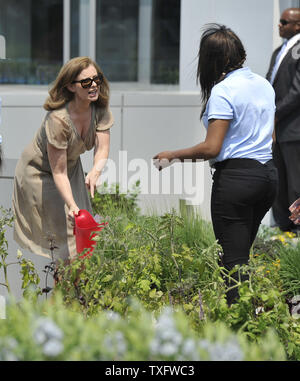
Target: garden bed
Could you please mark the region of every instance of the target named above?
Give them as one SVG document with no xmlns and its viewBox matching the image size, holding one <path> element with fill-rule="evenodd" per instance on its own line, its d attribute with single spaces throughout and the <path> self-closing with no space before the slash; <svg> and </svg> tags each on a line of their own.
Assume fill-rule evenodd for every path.
<svg viewBox="0 0 300 381">
<path fill-rule="evenodd" d="M 108 224 L 96 237 L 97 245 L 92 257 L 77 260 L 68 267 L 60 268 L 60 282 L 49 294 L 47 301 L 39 302 L 42 290 L 37 287 L 38 279 L 26 260 L 21 263 L 23 274 L 25 295 L 23 303 L 12 304 L 7 312 L 7 319 L 0 327 L 1 359 L 11 356 L 16 359 L 35 360 L 41 359 L 114 360 L 300 360 L 300 323 L 297 297 L 300 293 L 300 247 L 294 237 L 266 227 L 261 229 L 251 252 L 249 265 L 232 270 L 240 273 L 247 271 L 250 280 L 243 282 L 235 281 L 234 287 L 238 287 L 240 296 L 239 302 L 228 308 L 225 297 L 226 290 L 225 279 L 233 274 L 218 265 L 221 248 L 215 240 L 211 224 L 203 220 L 197 215 L 178 215 L 174 210 L 162 216 L 141 216 L 137 207 L 137 191 L 123 196 L 116 189 L 113 196 L 107 193 L 97 194 L 93 202 L 94 213 L 101 215 Z M 2 270 L 5 262 L 5 243 L 2 236 Z M 5 232 L 5 223 L 0 228 Z"/>
</svg>

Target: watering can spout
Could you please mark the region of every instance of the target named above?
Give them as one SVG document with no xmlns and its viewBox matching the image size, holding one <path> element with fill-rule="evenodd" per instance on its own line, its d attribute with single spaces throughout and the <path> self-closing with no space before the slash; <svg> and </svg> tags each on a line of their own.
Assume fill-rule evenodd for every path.
<svg viewBox="0 0 300 381">
<path fill-rule="evenodd" d="M 96 242 L 92 238 L 96 236 L 96 232 L 102 230 L 106 223 L 101 223 L 96 222 L 92 215 L 86 210 L 81 209 L 75 217 L 74 234 L 76 238 L 76 249 L 78 254 L 80 254 L 86 249 L 88 249 L 84 255 L 80 256 L 81 259 L 87 256 L 91 256 L 95 248 Z"/>
</svg>

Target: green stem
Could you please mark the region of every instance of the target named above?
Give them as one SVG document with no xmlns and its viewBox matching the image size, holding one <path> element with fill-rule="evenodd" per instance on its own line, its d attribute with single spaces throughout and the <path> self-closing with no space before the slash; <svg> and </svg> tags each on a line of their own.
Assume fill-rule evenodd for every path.
<svg viewBox="0 0 300 381">
<path fill-rule="evenodd" d="M 7 265 L 5 265 L 3 266 L 4 276 L 5 282 L 8 292 L 9 294 L 10 292 L 10 288 L 8 280 L 7 269 Z"/>
</svg>

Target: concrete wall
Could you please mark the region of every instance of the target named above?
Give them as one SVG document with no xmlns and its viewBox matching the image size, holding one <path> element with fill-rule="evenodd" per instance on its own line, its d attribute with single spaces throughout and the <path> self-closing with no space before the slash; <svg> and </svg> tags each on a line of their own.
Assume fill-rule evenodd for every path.
<svg viewBox="0 0 300 381">
<path fill-rule="evenodd" d="M 191 146 L 205 138 L 205 130 L 200 120 L 200 94 L 191 92 L 112 92 L 111 101 L 111 107 L 115 120 L 115 124 L 111 131 L 111 151 L 107 170 L 103 176 L 102 181 L 106 180 L 111 184 L 116 182 L 120 183 L 124 191 L 131 187 L 135 179 L 141 179 L 142 198 L 146 202 L 141 205 L 143 209 L 147 209 L 147 199 L 161 199 L 163 205 L 170 194 L 175 196 L 173 206 L 177 207 L 177 201 L 179 196 L 190 199 L 194 204 L 203 204 L 205 197 L 204 193 L 210 193 L 210 174 L 207 181 L 191 182 L 190 186 L 182 187 L 182 192 L 178 191 L 179 187 L 174 185 L 180 183 L 181 177 L 185 176 L 185 165 L 179 164 L 174 165 L 175 170 L 167 169 L 160 174 L 153 165 L 152 158 L 155 154 L 163 150 Z M 42 107 L 47 95 L 47 89 L 41 89 L 13 86 L 13 88 L 7 87 L 2 87 L 2 132 L 4 144 L 4 158 L 16 160 L 28 143 L 32 140 L 46 113 Z M 209 173 L 207 162 L 191 166 L 187 165 L 187 170 L 192 170 L 196 178 L 196 173 L 202 175 Z M 88 172 L 91 167 L 94 153 L 90 151 L 82 156 L 84 170 Z M 162 182 L 170 177 L 170 189 Z M 207 206 L 203 205 L 205 215 L 209 215 Z"/>
<path fill-rule="evenodd" d="M 277 0 L 225 0 L 208 0 L 204 1 L 194 0 L 181 0 L 181 43 L 180 58 L 181 62 L 180 69 L 180 88 L 183 90 L 192 90 L 197 91 L 197 87 L 195 81 L 195 76 L 200 39 L 204 26 L 209 23 L 219 23 L 231 28 L 241 39 L 245 47 L 247 54 L 247 60 L 246 64 L 255 72 L 263 76 L 266 74 L 273 48 L 273 30 L 274 26 L 273 9 L 277 4 Z"/>
</svg>

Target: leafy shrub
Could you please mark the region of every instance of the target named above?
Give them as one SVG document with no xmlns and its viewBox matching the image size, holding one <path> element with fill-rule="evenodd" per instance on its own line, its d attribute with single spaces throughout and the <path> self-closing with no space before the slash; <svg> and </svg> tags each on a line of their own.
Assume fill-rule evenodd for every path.
<svg viewBox="0 0 300 381">
<path fill-rule="evenodd" d="M 127 192 L 123 194 L 120 190 L 120 184 L 114 184 L 109 187 L 107 183 L 102 184 L 100 188 L 99 187 L 95 193 L 94 197 L 91 201 L 94 213 L 104 217 L 109 216 L 117 216 L 122 214 L 126 214 L 130 218 L 137 215 L 139 213 L 138 200 L 138 196 L 140 192 L 140 181 L 137 181 L 133 187 Z"/>
<path fill-rule="evenodd" d="M 259 344 L 250 344 L 240 335 L 233 332 L 221 323 L 213 324 L 208 322 L 204 327 L 200 335 L 192 330 L 184 313 L 165 306 L 154 316 L 142 308 L 136 300 L 131 300 L 127 318 L 123 318 L 115 312 L 103 311 L 86 320 L 74 307 L 66 308 L 58 294 L 48 302 L 32 304 L 25 299 L 19 304 L 15 304 L 12 300 L 8 306 L 7 317 L 0 326 L 0 360 L 43 361 L 62 360 L 75 361 L 82 361 L 105 360 L 109 361 L 174 360 L 214 361 L 221 360 L 239 361 L 244 360 L 285 360 L 285 354 L 282 346 L 273 331 L 269 330 L 266 335 Z"/>
<path fill-rule="evenodd" d="M 92 257 L 87 259 L 83 262 L 79 259 L 66 268 L 63 264 L 60 271 L 61 280 L 58 286 L 63 294 L 66 302 L 69 303 L 76 299 L 80 301 L 85 314 L 92 314 L 103 308 L 111 308 L 125 314 L 126 306 L 123 302 L 127 297 L 132 296 L 139 298 L 145 307 L 152 310 L 159 308 L 163 303 L 183 304 L 187 310 L 192 311 L 198 304 L 199 287 L 207 283 L 218 266 L 216 260 L 220 247 L 215 243 L 206 249 L 195 246 L 190 247 L 180 240 L 183 227 L 183 219 L 172 212 L 160 217 L 138 217 L 134 220 L 129 221 L 128 217 L 123 215 L 111 218 L 108 225 L 96 236 L 97 246 Z M 74 284 L 79 270 L 80 272 L 80 281 Z"/>
<path fill-rule="evenodd" d="M 110 194 L 100 202 L 100 198 L 96 199 L 94 212 L 105 216 L 108 225 L 96 236 L 97 246 L 91 258 L 78 259 L 68 266 L 59 266 L 60 281 L 54 291 L 49 304 L 40 304 L 36 298 L 41 291 L 37 288 L 38 280 L 34 268 L 19 255 L 16 262 L 21 266 L 25 300 L 19 307 L 13 305 L 9 316 L 12 323 L 7 322 L 0 330 L 0 358 L 21 359 L 67 359 L 82 360 L 105 359 L 141 360 L 184 359 L 227 359 L 231 356 L 239 359 L 260 360 L 279 359 L 300 360 L 300 321 L 291 316 L 286 300 L 288 294 L 297 291 L 288 289 L 295 284 L 284 278 L 282 271 L 290 272 L 289 266 L 297 266 L 296 249 L 292 237 L 273 235 L 270 228 L 259 234 L 252 251 L 248 265 L 236 268 L 229 272 L 219 265 L 221 248 L 215 240 L 211 224 L 203 221 L 197 216 L 177 215 L 174 210 L 162 216 L 140 216 L 137 206 L 137 193 L 133 192 L 132 198 L 123 194 L 113 199 Z M 228 308 L 225 298 L 226 288 L 225 279 L 232 276 L 234 271 L 249 273 L 249 280 L 242 283 L 238 277 L 233 286 L 239 289 L 240 297 L 239 302 Z M 5 217 L 1 219 L 0 231 L 1 267 L 6 270 L 7 244 L 4 233 L 9 220 Z M 286 267 L 282 265 L 292 252 L 296 259 Z M 139 308 L 133 300 L 138 300 Z M 297 276 L 295 269 L 291 273 Z M 177 311 L 175 315 L 169 311 Z"/>
<path fill-rule="evenodd" d="M 290 297 L 297 295 L 300 295 L 300 245 L 299 243 L 295 246 L 290 246 L 286 247 L 286 246 L 282 247 L 280 254 L 280 268 L 279 272 L 283 285 L 286 294 Z"/>
<path fill-rule="evenodd" d="M 0 282 L 0 286 L 3 286 L 9 294 L 11 292 L 10 288 L 9 277 L 9 267 L 13 265 L 19 265 L 22 280 L 22 284 L 23 294 L 31 295 L 31 297 L 36 298 L 41 292 L 38 286 L 40 279 L 32 261 L 22 257 L 22 253 L 18 250 L 15 261 L 7 263 L 8 253 L 8 242 L 5 235 L 7 228 L 12 226 L 14 218 L 11 209 L 7 210 L 0 206 L 0 213 L 1 211 L 0 220 L 0 270 L 2 270 L 4 282 Z"/>
</svg>

